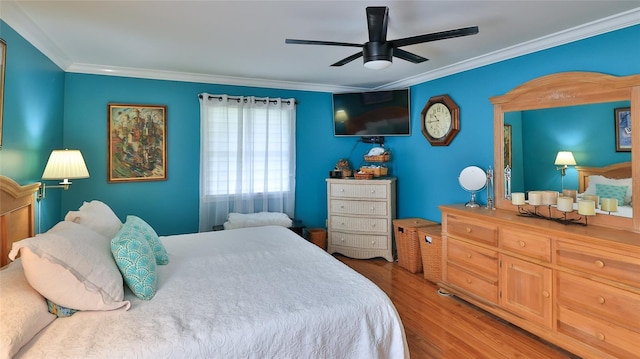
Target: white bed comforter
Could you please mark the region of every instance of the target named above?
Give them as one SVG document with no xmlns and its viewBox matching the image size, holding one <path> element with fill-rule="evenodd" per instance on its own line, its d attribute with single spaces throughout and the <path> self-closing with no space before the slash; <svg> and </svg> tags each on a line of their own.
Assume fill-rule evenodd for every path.
<svg viewBox="0 0 640 359">
<path fill-rule="evenodd" d="M 56 319 L 15 356 L 21 358 L 337 358 L 409 358 L 403 327 L 395 309 L 388 297 L 371 282 L 315 246 L 282 227 L 270 226 L 164 237 L 160 237 L 170 256 L 169 266 L 159 266 L 159 290 L 151 301 L 141 301 L 128 291 L 125 298 L 133 303 L 130 311 L 80 312 L 70 317 Z"/>
</svg>

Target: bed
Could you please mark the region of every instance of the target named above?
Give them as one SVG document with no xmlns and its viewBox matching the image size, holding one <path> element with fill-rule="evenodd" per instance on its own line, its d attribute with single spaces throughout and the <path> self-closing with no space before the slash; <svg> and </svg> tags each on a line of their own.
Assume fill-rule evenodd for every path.
<svg viewBox="0 0 640 359">
<path fill-rule="evenodd" d="M 576 166 L 578 177 L 578 194 L 598 194 L 595 184 L 603 184 L 615 187 L 622 187 L 626 186 L 626 191 L 621 190 L 624 194 L 624 199 L 619 203 L 617 212 L 613 212 L 610 214 L 624 217 L 633 218 L 633 213 L 631 205 L 632 181 L 632 173 L 631 162 L 623 162 L 601 167 Z M 606 213 L 599 210 L 596 213 Z"/>
<path fill-rule="evenodd" d="M 0 346 L 14 345 L 14 353 L 2 348 L 2 357 L 29 358 L 55 357 L 74 358 L 187 358 L 409 358 L 404 329 L 395 308 L 387 296 L 370 281 L 288 229 L 280 226 L 267 226 L 161 237 L 157 238 L 167 255 L 168 264 L 156 265 L 157 289 L 151 298 L 141 299 L 137 287 L 129 287 L 128 276 L 121 285 L 123 293 L 110 310 L 80 310 L 69 316 L 58 317 L 46 311 L 47 302 L 25 277 L 34 275 L 28 264 L 32 255 L 26 244 L 36 240 L 51 246 L 51 240 L 43 241 L 41 237 L 73 239 L 71 230 L 83 232 L 81 241 L 104 245 L 102 230 L 82 216 L 80 221 L 68 219 L 83 213 L 85 204 L 77 211 L 70 211 L 63 220 L 46 233 L 28 239 L 4 244 L 19 247 L 21 256 L 0 271 L 3 293 L 3 306 L 12 299 L 9 290 L 17 286 L 29 291 L 30 299 L 36 302 L 28 308 L 45 308 L 46 313 L 40 313 L 39 326 L 10 343 L 6 340 L 7 332 L 16 331 L 18 325 L 8 326 L 4 317 L 0 329 Z M 111 246 L 122 234 L 133 216 L 128 216 L 111 242 Z M 22 195 L 33 200 L 33 187 Z M 32 221 L 18 221 L 21 226 L 33 227 Z M 158 254 L 152 245 L 152 258 L 159 259 Z M 4 307 L 2 316 L 13 314 Z M 0 180 L 0 193 L 7 189 Z M 6 222 L 2 222 L 2 228 L 9 228 Z"/>
</svg>

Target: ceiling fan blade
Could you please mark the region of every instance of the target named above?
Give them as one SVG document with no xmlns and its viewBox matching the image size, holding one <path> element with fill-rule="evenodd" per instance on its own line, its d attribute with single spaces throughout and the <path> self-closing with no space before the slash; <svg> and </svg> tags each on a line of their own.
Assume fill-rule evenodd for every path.
<svg viewBox="0 0 640 359">
<path fill-rule="evenodd" d="M 366 10 L 367 16 L 367 20 L 369 36 L 369 42 L 385 42 L 386 40 L 388 20 L 388 7 L 367 7 Z"/>
<path fill-rule="evenodd" d="M 343 66 L 344 65 L 359 58 L 363 56 L 362 52 L 359 52 L 341 60 L 331 65 L 333 67 Z"/>
<path fill-rule="evenodd" d="M 309 40 L 289 39 L 285 39 L 285 43 L 288 44 L 295 44 L 318 45 L 340 46 L 353 47 L 361 47 L 364 45 L 360 44 L 349 43 L 339 42 L 323 41 Z"/>
<path fill-rule="evenodd" d="M 389 41 L 394 47 L 398 47 L 434 41 L 477 34 L 479 30 L 477 26 L 473 26 L 475 27 L 470 27 L 451 30 L 416 36 L 410 37 Z"/>
<path fill-rule="evenodd" d="M 398 48 L 394 48 L 393 51 L 393 56 L 410 62 L 415 64 L 423 62 L 428 61 L 428 59 L 418 55 L 409 52 Z"/>
</svg>

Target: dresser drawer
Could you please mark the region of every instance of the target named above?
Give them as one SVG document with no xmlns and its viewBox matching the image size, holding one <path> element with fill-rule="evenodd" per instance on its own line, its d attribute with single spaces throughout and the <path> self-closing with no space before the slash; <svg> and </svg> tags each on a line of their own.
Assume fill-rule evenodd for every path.
<svg viewBox="0 0 640 359">
<path fill-rule="evenodd" d="M 364 184 L 334 183 L 330 183 L 329 188 L 329 193 L 331 197 L 338 198 L 347 198 L 370 199 L 387 199 L 389 195 L 387 185 L 383 184 Z"/>
<path fill-rule="evenodd" d="M 447 238 L 447 246 L 446 253 L 448 262 L 455 263 L 463 267 L 468 267 L 481 272 L 492 278 L 497 278 L 498 272 L 498 256 L 497 251 L 493 251 L 476 246 L 451 238 Z"/>
<path fill-rule="evenodd" d="M 594 347 L 599 348 L 617 358 L 638 358 L 638 343 L 640 343 L 640 333 L 628 329 L 605 321 L 593 318 L 573 310 L 571 308 L 560 305 L 557 311 L 557 322 L 558 332 L 565 334 Z"/>
<path fill-rule="evenodd" d="M 386 202 L 364 201 L 340 200 L 332 200 L 330 211 L 333 214 L 350 214 L 363 215 L 388 216 L 388 205 Z"/>
<path fill-rule="evenodd" d="M 501 233 L 500 242 L 500 247 L 504 249 L 548 262 L 551 260 L 551 238 L 549 237 L 533 233 L 529 233 L 509 228 L 503 228 Z"/>
<path fill-rule="evenodd" d="M 477 275 L 459 267 L 457 265 L 449 263 L 447 268 L 445 281 L 463 289 L 493 303 L 497 303 L 498 295 L 498 284 L 497 280 L 490 280 Z"/>
<path fill-rule="evenodd" d="M 638 327 L 640 320 L 640 295 L 563 272 L 558 272 L 557 277 L 558 299 L 560 304 L 568 306 L 582 307 L 586 313 L 592 313 L 616 322 L 626 324 L 631 327 Z"/>
<path fill-rule="evenodd" d="M 330 240 L 331 244 L 336 246 L 353 247 L 364 249 L 388 249 L 388 236 L 364 235 L 334 231 L 330 231 Z"/>
<path fill-rule="evenodd" d="M 464 217 L 459 217 L 455 215 L 449 214 L 446 218 L 447 223 L 446 232 L 453 235 L 461 236 L 491 245 L 497 245 L 498 232 L 497 225 L 489 224 L 477 221 Z"/>
<path fill-rule="evenodd" d="M 633 286 L 640 287 L 640 259 L 632 257 L 604 251 L 600 249 L 595 249 L 562 241 L 557 241 L 556 246 L 556 261 L 558 265 L 583 271 L 620 282 L 626 283 Z"/>
<path fill-rule="evenodd" d="M 390 229 L 389 226 L 389 220 L 385 218 L 348 217 L 336 215 L 330 215 L 330 230 L 350 231 L 354 231 L 378 233 L 388 234 Z"/>
</svg>

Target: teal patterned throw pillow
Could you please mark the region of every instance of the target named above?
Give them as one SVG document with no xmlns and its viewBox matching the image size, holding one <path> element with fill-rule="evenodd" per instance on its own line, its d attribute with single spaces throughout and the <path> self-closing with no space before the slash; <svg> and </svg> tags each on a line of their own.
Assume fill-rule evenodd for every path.
<svg viewBox="0 0 640 359">
<path fill-rule="evenodd" d="M 128 218 L 120 230 L 111 241 L 111 250 L 117 265 L 124 278 L 126 284 L 137 297 L 144 300 L 149 300 L 153 298 L 157 290 L 157 282 L 156 263 L 155 256 L 147 240 L 142 233 L 134 227 Z"/>
<path fill-rule="evenodd" d="M 160 241 L 157 234 L 150 225 L 140 218 L 133 215 L 129 215 L 126 222 L 128 223 L 146 239 L 150 246 L 155 256 L 156 264 L 161 265 L 165 265 L 169 263 L 169 258 L 166 250 L 163 245 Z"/>
<path fill-rule="evenodd" d="M 603 184 L 596 184 L 596 194 L 601 198 L 614 198 L 618 200 L 618 205 L 621 206 L 624 204 L 624 199 L 627 192 L 628 186 L 619 186 Z"/>
</svg>

